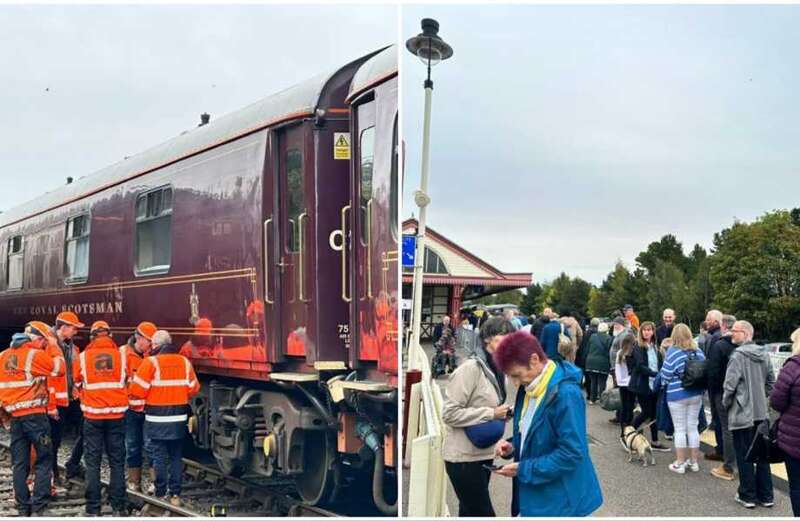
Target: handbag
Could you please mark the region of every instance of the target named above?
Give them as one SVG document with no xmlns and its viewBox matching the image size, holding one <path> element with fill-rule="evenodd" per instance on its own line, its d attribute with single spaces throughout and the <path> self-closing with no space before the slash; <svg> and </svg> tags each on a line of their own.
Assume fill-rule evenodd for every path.
<svg viewBox="0 0 800 521">
<path fill-rule="evenodd" d="M 505 420 L 496 419 L 474 425 L 468 426 L 464 428 L 465 433 L 470 442 L 478 448 L 483 449 L 491 447 L 501 439 L 505 431 Z"/>
<path fill-rule="evenodd" d="M 599 401 L 602 409 L 609 411 L 614 411 L 621 410 L 622 408 L 620 389 L 616 387 L 611 389 L 606 390 L 602 393 Z"/>
<path fill-rule="evenodd" d="M 707 360 L 703 359 L 698 359 L 696 351 L 691 351 L 687 356 L 684 371 L 681 377 L 681 384 L 684 389 L 707 389 Z"/>
<path fill-rule="evenodd" d="M 745 461 L 752 463 L 781 463 L 785 461 L 785 453 L 777 446 L 777 428 L 779 421 L 775 421 L 771 426 L 769 420 L 763 420 L 757 427 L 751 444 L 745 456 Z"/>
</svg>

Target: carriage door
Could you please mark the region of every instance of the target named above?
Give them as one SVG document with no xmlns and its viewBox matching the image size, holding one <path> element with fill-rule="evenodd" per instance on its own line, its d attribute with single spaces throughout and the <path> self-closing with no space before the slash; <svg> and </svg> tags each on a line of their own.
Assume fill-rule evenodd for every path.
<svg viewBox="0 0 800 521">
<path fill-rule="evenodd" d="M 284 345 L 284 354 L 291 356 L 302 356 L 306 354 L 308 320 L 307 305 L 309 301 L 308 266 L 308 236 L 311 231 L 309 211 L 313 194 L 309 187 L 313 185 L 309 177 L 313 174 L 306 145 L 305 135 L 307 130 L 305 125 L 295 125 L 279 132 L 279 163 L 277 184 L 278 202 L 278 242 L 275 268 L 273 272 L 278 289 L 276 317 L 279 321 L 281 338 L 277 345 Z"/>
<path fill-rule="evenodd" d="M 378 360 L 378 340 L 376 335 L 373 302 L 376 296 L 376 288 L 380 287 L 380 269 L 374 271 L 373 266 L 381 263 L 380 255 L 376 260 L 376 238 L 374 223 L 380 211 L 379 203 L 374 196 L 373 182 L 375 170 L 376 128 L 376 103 L 374 99 L 357 106 L 356 119 L 356 153 L 353 158 L 355 162 L 355 194 L 356 222 L 355 235 L 352 243 L 356 252 L 357 275 L 355 280 L 354 296 L 357 300 L 356 332 L 358 349 L 358 358 L 362 360 Z"/>
</svg>

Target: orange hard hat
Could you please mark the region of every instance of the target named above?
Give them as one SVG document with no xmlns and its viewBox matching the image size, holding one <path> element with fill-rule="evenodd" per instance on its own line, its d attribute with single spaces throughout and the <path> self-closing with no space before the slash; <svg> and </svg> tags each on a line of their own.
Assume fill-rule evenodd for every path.
<svg viewBox="0 0 800 521">
<path fill-rule="evenodd" d="M 213 326 L 211 320 L 207 318 L 200 318 L 195 324 L 195 334 L 211 334 Z"/>
<path fill-rule="evenodd" d="M 110 333 L 110 327 L 107 322 L 103 321 L 97 321 L 92 324 L 90 330 L 90 334 L 94 335 L 102 332 Z"/>
<path fill-rule="evenodd" d="M 84 327 L 84 324 L 80 322 L 78 317 L 76 313 L 69 311 L 63 311 L 57 315 L 56 320 L 56 324 L 57 326 L 61 323 L 79 328 Z"/>
<path fill-rule="evenodd" d="M 148 340 L 152 340 L 153 336 L 157 330 L 155 323 L 144 321 L 139 324 L 136 329 L 135 333 L 140 336 Z"/>
<path fill-rule="evenodd" d="M 46 323 L 39 321 L 32 321 L 25 325 L 25 333 L 29 335 L 29 336 L 34 335 L 50 339 L 52 338 L 52 334 L 49 327 Z"/>
</svg>

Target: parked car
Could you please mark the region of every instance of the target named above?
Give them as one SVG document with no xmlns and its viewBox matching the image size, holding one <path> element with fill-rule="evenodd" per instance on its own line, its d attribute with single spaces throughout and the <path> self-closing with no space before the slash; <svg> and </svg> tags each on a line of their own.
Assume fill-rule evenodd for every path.
<svg viewBox="0 0 800 521">
<path fill-rule="evenodd" d="M 764 344 L 768 351 L 776 378 L 778 375 L 786 360 L 791 357 L 792 347 L 792 343 L 780 342 L 772 342 Z"/>
</svg>

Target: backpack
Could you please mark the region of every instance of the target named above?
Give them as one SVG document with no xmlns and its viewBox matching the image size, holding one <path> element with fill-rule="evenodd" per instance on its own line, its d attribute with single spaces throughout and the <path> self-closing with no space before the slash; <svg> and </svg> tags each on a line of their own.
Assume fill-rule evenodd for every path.
<svg viewBox="0 0 800 521">
<path fill-rule="evenodd" d="M 697 359 L 697 353 L 691 350 L 687 355 L 684 372 L 681 377 L 681 384 L 684 389 L 706 389 L 708 385 L 707 378 L 707 360 L 703 360 Z"/>
<path fill-rule="evenodd" d="M 565 333 L 563 322 L 560 326 L 560 331 L 558 339 L 558 353 L 564 358 L 568 360 L 572 360 L 572 341 Z"/>
</svg>

